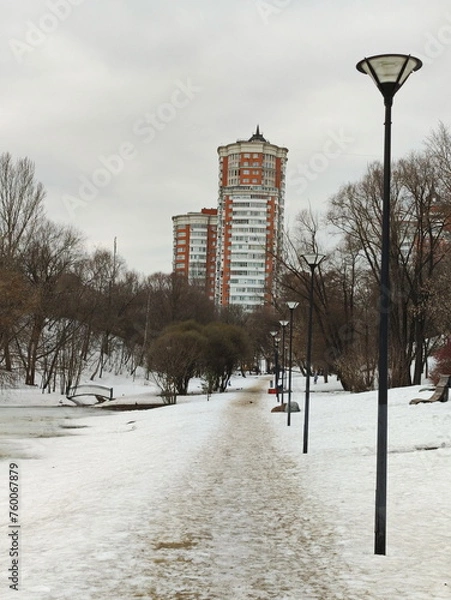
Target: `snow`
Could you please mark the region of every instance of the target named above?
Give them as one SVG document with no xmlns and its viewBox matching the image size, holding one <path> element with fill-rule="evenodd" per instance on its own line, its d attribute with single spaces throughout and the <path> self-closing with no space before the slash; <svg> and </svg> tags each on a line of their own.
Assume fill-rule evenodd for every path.
<svg viewBox="0 0 451 600">
<path fill-rule="evenodd" d="M 198 383 L 191 388 L 198 393 L 178 400 L 177 404 L 151 410 L 113 411 L 58 406 L 63 397 L 34 390 L 3 392 L 0 401 L 0 597 L 33 600 L 149 599 L 156 600 L 350 600 L 375 599 L 443 600 L 451 598 L 451 403 L 408 405 L 411 398 L 431 396 L 419 386 L 389 390 L 389 429 L 387 555 L 374 556 L 375 443 L 377 415 L 377 392 L 348 394 L 334 381 L 312 385 L 308 454 L 302 454 L 304 379 L 295 374 L 292 400 L 299 402 L 302 412 L 292 414 L 290 428 L 285 413 L 270 413 L 277 400 L 268 392 L 270 377 L 236 377 L 227 393 L 213 395 L 208 402 Z M 11 531 L 8 508 L 8 467 L 12 461 L 19 465 L 20 578 L 18 591 L 9 589 Z M 114 386 L 115 396 L 133 403 L 155 397 L 156 389 L 138 380 L 112 378 L 101 383 Z"/>
</svg>

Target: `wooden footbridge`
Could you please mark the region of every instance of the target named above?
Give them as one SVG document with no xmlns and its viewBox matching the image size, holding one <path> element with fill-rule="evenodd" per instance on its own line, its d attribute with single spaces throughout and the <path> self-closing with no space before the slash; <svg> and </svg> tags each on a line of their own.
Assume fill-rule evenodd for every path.
<svg viewBox="0 0 451 600">
<path fill-rule="evenodd" d="M 70 387 L 66 394 L 66 398 L 72 401 L 76 404 L 82 404 L 76 399 L 84 396 L 91 396 L 96 398 L 97 402 L 101 403 L 110 400 L 114 399 L 113 393 L 113 389 L 114 388 L 96 384 L 84 384 Z"/>
</svg>

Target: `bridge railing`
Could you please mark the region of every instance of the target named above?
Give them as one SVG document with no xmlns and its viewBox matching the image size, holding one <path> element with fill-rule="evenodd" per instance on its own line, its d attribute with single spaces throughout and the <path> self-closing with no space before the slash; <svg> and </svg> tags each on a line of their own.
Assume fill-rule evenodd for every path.
<svg viewBox="0 0 451 600">
<path fill-rule="evenodd" d="M 81 384 L 83 385 L 74 386 L 69 389 L 66 394 L 66 398 L 70 399 L 81 396 L 92 396 L 104 398 L 106 400 L 111 400 L 114 398 L 113 393 L 113 388 L 111 387 L 95 384 Z"/>
</svg>

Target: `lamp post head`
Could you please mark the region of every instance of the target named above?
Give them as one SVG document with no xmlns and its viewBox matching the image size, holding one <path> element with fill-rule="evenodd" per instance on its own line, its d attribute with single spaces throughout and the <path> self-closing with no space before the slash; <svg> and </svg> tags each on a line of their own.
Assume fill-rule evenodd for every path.
<svg viewBox="0 0 451 600">
<path fill-rule="evenodd" d="M 275 338 L 278 332 L 276 331 L 270 331 L 270 335 L 274 338 Z"/>
<path fill-rule="evenodd" d="M 404 83 L 412 72 L 419 70 L 422 65 L 422 61 L 410 55 L 396 54 L 383 54 L 369 57 L 362 60 L 357 63 L 356 67 L 358 71 L 367 74 L 371 77 L 382 94 L 386 102 L 391 103 L 394 96 Z"/>
<path fill-rule="evenodd" d="M 312 270 L 322 262 L 322 261 L 325 257 L 325 255 L 312 253 L 310 254 L 304 254 L 303 257 L 306 262 Z"/>
<path fill-rule="evenodd" d="M 287 305 L 291 312 L 292 311 L 299 305 L 299 302 L 295 301 L 289 301 L 288 300 Z"/>
<path fill-rule="evenodd" d="M 287 320 L 280 320 L 279 322 L 282 328 L 285 328 L 289 323 L 289 321 Z"/>
</svg>

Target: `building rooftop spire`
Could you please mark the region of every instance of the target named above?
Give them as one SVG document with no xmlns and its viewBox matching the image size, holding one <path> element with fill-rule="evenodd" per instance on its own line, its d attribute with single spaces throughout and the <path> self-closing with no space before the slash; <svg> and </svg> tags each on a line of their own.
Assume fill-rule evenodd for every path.
<svg viewBox="0 0 451 600">
<path fill-rule="evenodd" d="M 248 141 L 251 142 L 255 141 L 264 142 L 268 142 L 260 132 L 258 123 L 257 125 L 256 132 L 254 133 Z"/>
</svg>

